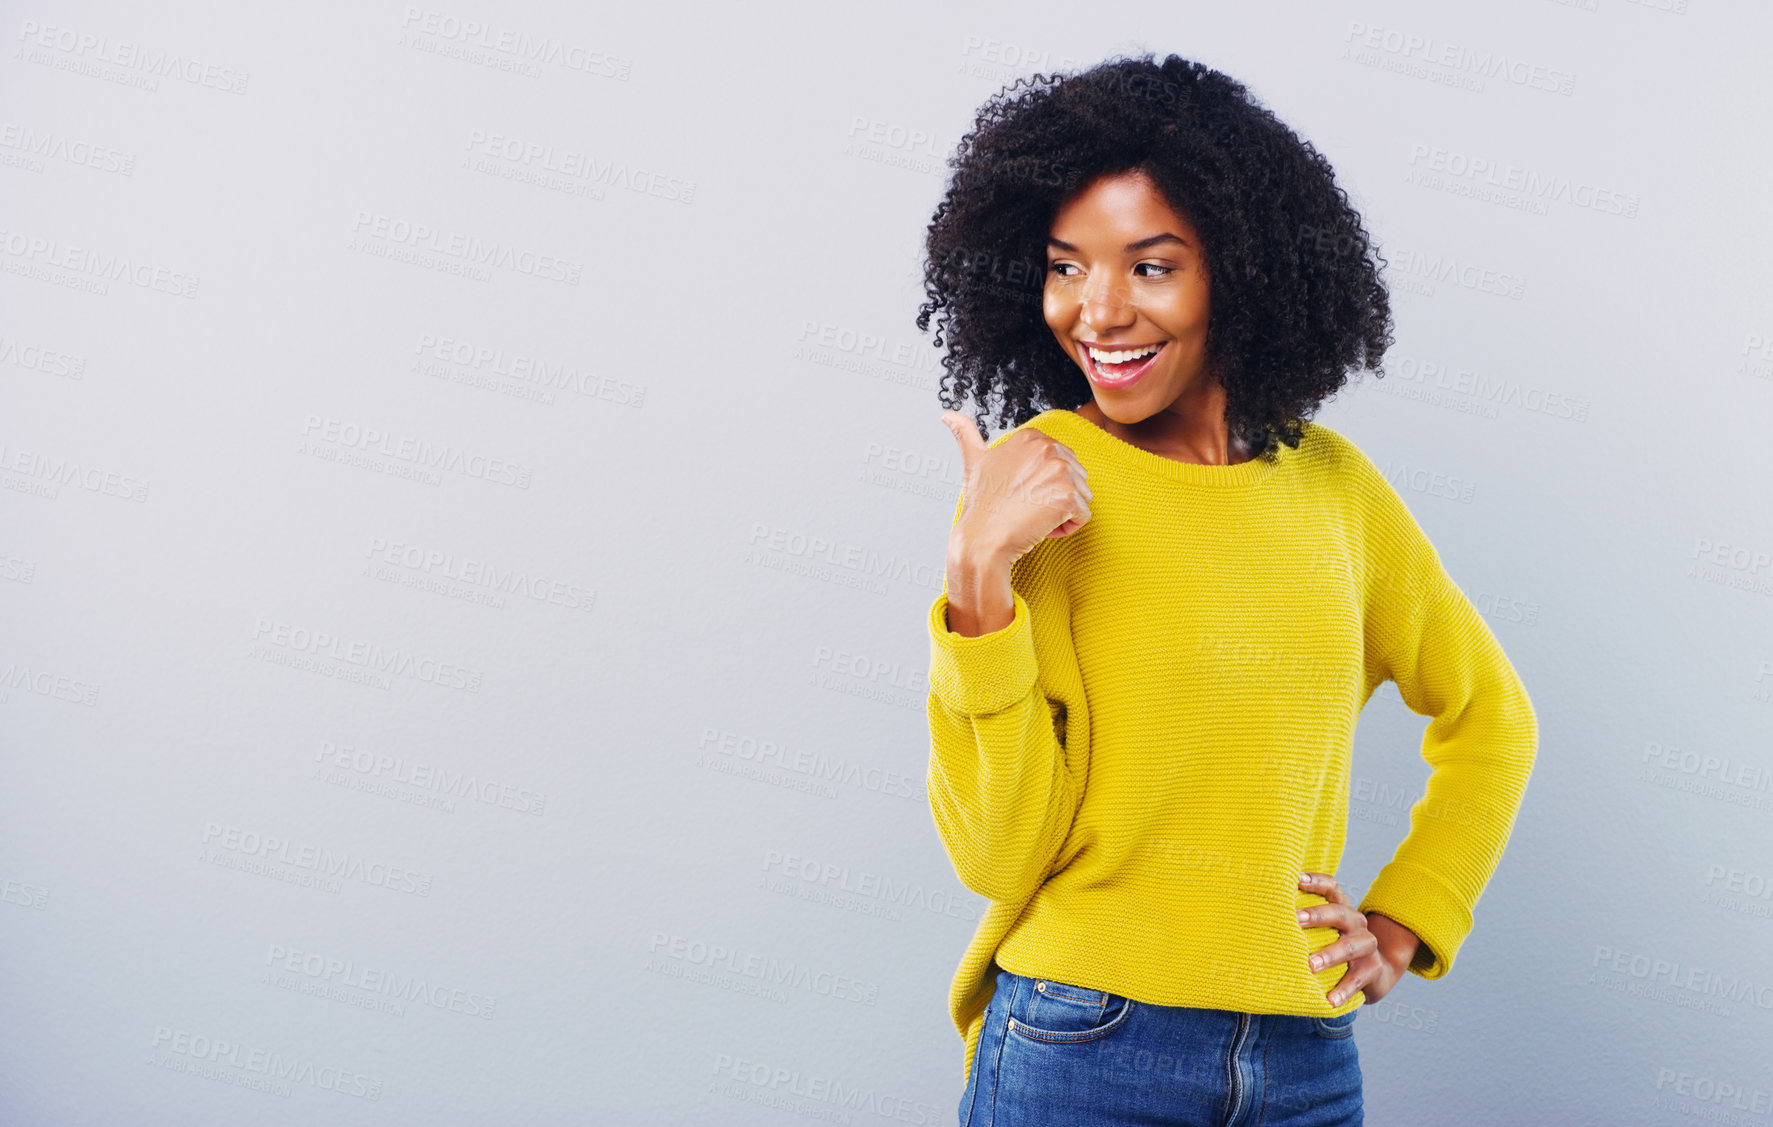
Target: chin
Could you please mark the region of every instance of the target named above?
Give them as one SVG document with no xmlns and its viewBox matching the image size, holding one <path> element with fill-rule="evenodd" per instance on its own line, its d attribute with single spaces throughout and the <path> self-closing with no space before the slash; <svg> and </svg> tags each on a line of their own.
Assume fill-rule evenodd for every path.
<svg viewBox="0 0 1773 1127">
<path fill-rule="evenodd" d="M 1142 422 L 1158 412 L 1158 408 L 1148 406 L 1146 396 L 1133 396 L 1106 401 L 1102 396 L 1093 394 L 1092 401 L 1097 409 L 1102 415 L 1115 422 L 1124 426 L 1129 426 Z"/>
</svg>

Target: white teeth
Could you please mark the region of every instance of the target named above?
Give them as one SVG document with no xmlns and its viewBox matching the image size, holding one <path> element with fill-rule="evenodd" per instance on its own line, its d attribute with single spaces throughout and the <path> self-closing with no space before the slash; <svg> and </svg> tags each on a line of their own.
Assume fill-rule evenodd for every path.
<svg viewBox="0 0 1773 1127">
<path fill-rule="evenodd" d="M 1120 351 L 1110 352 L 1101 350 L 1091 346 L 1086 346 L 1090 355 L 1099 363 L 1122 363 L 1150 355 L 1158 351 L 1163 345 L 1159 345 L 1137 350 Z"/>
</svg>

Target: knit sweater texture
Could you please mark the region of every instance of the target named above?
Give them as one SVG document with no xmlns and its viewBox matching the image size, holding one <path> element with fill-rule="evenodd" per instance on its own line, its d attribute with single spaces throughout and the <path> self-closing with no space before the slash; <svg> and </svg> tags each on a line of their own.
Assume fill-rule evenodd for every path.
<svg viewBox="0 0 1773 1127">
<path fill-rule="evenodd" d="M 1429 980 L 1448 974 L 1513 827 L 1537 751 L 1537 719 L 1522 680 L 1389 481 L 1350 439 L 1309 420 L 1298 448 L 1280 446 L 1278 459 L 1219 466 L 1177 462 L 1128 443 L 1072 411 L 1054 408 L 1023 423 L 1067 445 L 1087 471 L 1092 519 L 1068 536 L 1044 539 L 1012 565 L 1013 621 L 977 638 L 948 630 L 946 582 L 930 609 L 929 798 L 935 825 L 961 884 L 990 902 L 952 980 L 948 1010 L 964 1042 L 963 1079 L 969 1074 L 998 968 L 1122 995 L 1143 1003 L 1297 1015 L 1338 1016 L 1365 1003 L 1362 990 L 1335 1007 L 1326 999 L 1348 964 L 1311 971 L 1306 958 L 1342 936 L 1334 926 L 1300 926 L 1295 909 L 1328 901 L 1297 886 L 1302 872 L 1341 875 L 1356 719 L 1378 686 L 1390 679 L 1411 711 L 1429 718 L 1419 751 L 1431 770 L 1404 837 L 1357 905 L 1409 927 L 1422 943 L 1409 971 Z"/>
</svg>

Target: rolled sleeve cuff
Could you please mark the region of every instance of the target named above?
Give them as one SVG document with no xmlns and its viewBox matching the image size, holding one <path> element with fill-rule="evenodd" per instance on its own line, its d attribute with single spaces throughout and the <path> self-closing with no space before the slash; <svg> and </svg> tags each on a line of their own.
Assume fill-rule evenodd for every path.
<svg viewBox="0 0 1773 1127">
<path fill-rule="evenodd" d="M 967 715 L 983 715 L 1000 711 L 1024 697 L 1036 683 L 1038 672 L 1029 609 L 1021 594 L 1013 592 L 1014 614 L 1012 622 L 996 631 L 970 638 L 947 629 L 948 596 L 945 592 L 933 602 L 928 619 L 931 640 L 930 689 L 942 703 L 954 710 Z"/>
<path fill-rule="evenodd" d="M 1459 898 L 1441 880 L 1425 869 L 1406 863 L 1394 861 L 1383 867 L 1356 909 L 1364 915 L 1370 912 L 1385 916 L 1407 927 L 1417 935 L 1421 946 L 1409 969 L 1423 978 L 1432 979 L 1441 977 L 1449 971 L 1457 951 L 1474 924 L 1472 915 Z"/>
</svg>

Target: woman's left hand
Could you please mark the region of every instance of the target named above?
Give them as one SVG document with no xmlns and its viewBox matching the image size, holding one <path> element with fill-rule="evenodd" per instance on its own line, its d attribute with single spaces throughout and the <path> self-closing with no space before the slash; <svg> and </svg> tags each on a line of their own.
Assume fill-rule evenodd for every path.
<svg viewBox="0 0 1773 1127">
<path fill-rule="evenodd" d="M 1365 1004 L 1377 1003 L 1405 973 L 1415 956 L 1420 941 L 1413 931 L 1385 916 L 1361 914 L 1334 877 L 1310 872 L 1301 876 L 1300 889 L 1324 896 L 1330 902 L 1298 910 L 1299 926 L 1332 926 L 1343 932 L 1340 938 L 1308 957 L 1308 966 L 1315 972 L 1345 961 L 1349 969 L 1327 996 L 1332 1005 L 1342 1005 L 1357 989 L 1364 992 Z"/>
</svg>

